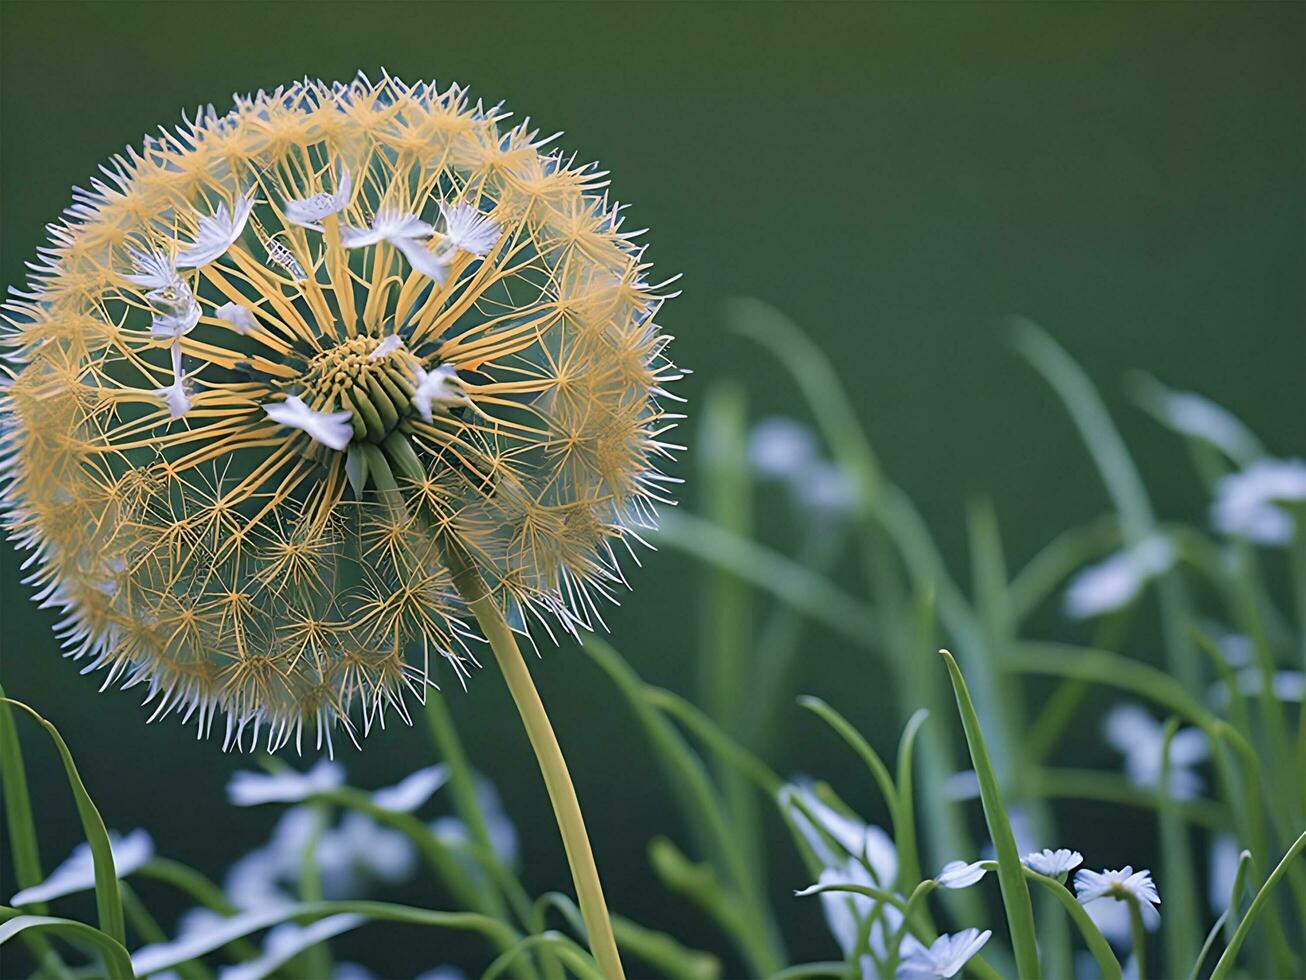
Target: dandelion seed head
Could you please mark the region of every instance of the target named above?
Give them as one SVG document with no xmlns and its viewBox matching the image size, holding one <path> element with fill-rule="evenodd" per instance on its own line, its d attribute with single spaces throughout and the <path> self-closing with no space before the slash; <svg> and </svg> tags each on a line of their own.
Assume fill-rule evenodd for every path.
<svg viewBox="0 0 1306 980">
<path fill-rule="evenodd" d="M 55 226 L 28 283 L 4 304 L 0 340 L 10 370 L 0 378 L 0 507 L 38 603 L 63 611 L 56 633 L 71 656 L 84 658 L 112 684 L 138 688 L 153 718 L 174 712 L 230 745 L 330 745 L 334 729 L 353 735 L 407 711 L 442 664 L 461 682 L 474 662 L 466 613 L 444 560 L 449 547 L 465 554 L 510 622 L 574 632 L 601 624 L 600 606 L 626 584 L 617 557 L 654 524 L 669 482 L 659 470 L 678 448 L 665 440 L 676 418 L 661 407 L 679 374 L 665 354 L 669 339 L 655 321 L 667 296 L 597 169 L 551 148 L 534 128 L 472 98 L 464 88 L 359 78 L 345 85 L 307 81 L 238 99 L 225 116 L 212 111 L 116 156 Z"/>
</svg>

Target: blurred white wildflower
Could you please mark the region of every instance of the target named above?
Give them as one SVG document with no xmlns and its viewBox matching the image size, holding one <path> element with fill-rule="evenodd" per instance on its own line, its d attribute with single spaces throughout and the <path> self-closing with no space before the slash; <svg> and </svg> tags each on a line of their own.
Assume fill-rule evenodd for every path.
<svg viewBox="0 0 1306 980">
<path fill-rule="evenodd" d="M 935 878 L 936 882 L 942 887 L 953 889 L 960 889 L 968 887 L 978 882 L 986 875 L 987 871 L 983 861 L 978 861 L 970 863 L 958 860 L 947 863 Z"/>
<path fill-rule="evenodd" d="M 1162 770 L 1164 739 L 1164 726 L 1138 705 L 1126 704 L 1113 708 L 1104 719 L 1103 730 L 1107 741 L 1124 756 L 1124 769 L 1131 782 L 1140 788 L 1158 787 Z M 1189 727 L 1178 730 L 1170 741 L 1170 781 L 1166 791 L 1176 800 L 1194 799 L 1203 789 L 1203 780 L 1192 768 L 1209 757 L 1210 747 L 1206 735 L 1198 729 Z"/>
<path fill-rule="evenodd" d="M 262 956 L 220 969 L 219 980 L 259 980 L 273 973 L 303 951 L 361 925 L 367 920 L 364 916 L 356 914 L 337 914 L 320 919 L 305 926 L 284 922 L 269 930 L 263 942 Z"/>
<path fill-rule="evenodd" d="M 817 441 L 808 427 L 788 417 L 772 416 L 760 420 L 753 428 L 749 436 L 747 453 L 750 464 L 758 475 L 770 479 L 784 479 L 799 473 L 818 458 Z"/>
<path fill-rule="evenodd" d="M 1223 477 L 1216 486 L 1216 496 L 1212 508 L 1212 522 L 1218 531 L 1263 545 L 1282 546 L 1291 540 L 1295 531 L 1295 519 L 1278 504 L 1306 502 L 1306 461 L 1268 458 L 1256 461 L 1240 472 Z"/>
<path fill-rule="evenodd" d="M 800 505 L 810 514 L 821 517 L 838 518 L 846 517 L 855 511 L 858 503 L 857 485 L 842 468 L 832 463 L 821 461 L 813 464 L 791 479 L 791 489 Z"/>
<path fill-rule="evenodd" d="M 93 889 L 95 885 L 94 859 L 89 844 L 83 842 L 76 847 L 68 858 L 51 872 L 45 881 L 20 891 L 10 899 L 10 905 L 17 906 L 47 902 L 57 898 Z M 138 828 L 123 836 L 111 831 L 108 835 L 113 858 L 116 877 L 120 879 L 128 876 L 152 859 L 155 850 L 150 835 L 143 829 Z"/>
<path fill-rule="evenodd" d="M 779 801 L 788 811 L 793 822 L 819 860 L 827 867 L 842 867 L 847 855 L 864 862 L 876 879 L 875 884 L 882 888 L 891 888 L 897 876 L 898 864 L 895 847 L 891 838 L 879 827 L 867 824 L 859 818 L 841 814 L 822 801 L 809 786 L 798 784 L 785 784 L 778 793 Z M 830 846 L 829 839 L 837 843 L 844 853 L 838 853 Z"/>
<path fill-rule="evenodd" d="M 1084 568 L 1071 580 L 1064 597 L 1064 608 L 1067 615 L 1076 619 L 1090 618 L 1114 612 L 1127 606 L 1137 597 L 1147 583 L 1171 568 L 1175 558 L 1173 547 L 1165 538 L 1151 537 L 1130 548 L 1116 553 L 1101 562 Z"/>
<path fill-rule="evenodd" d="M 228 800 L 235 806 L 248 806 L 270 803 L 300 802 L 316 794 L 336 789 L 345 783 L 345 771 L 341 765 L 328 759 L 322 759 L 304 773 L 288 769 L 274 773 L 239 771 L 233 774 L 227 785 Z"/>
<path fill-rule="evenodd" d="M 894 906 L 879 902 L 867 895 L 858 892 L 822 891 L 819 896 L 827 926 L 846 959 L 858 950 L 865 923 L 874 915 L 867 940 L 867 947 L 873 956 L 882 960 L 888 951 L 889 940 L 902 924 L 902 913 Z M 815 894 L 821 886 L 850 885 L 862 887 L 886 887 L 873 877 L 864 864 L 855 858 L 846 858 L 838 867 L 826 867 L 820 874 L 816 884 L 794 894 L 799 897 Z M 863 956 L 860 963 L 863 976 L 874 976 L 873 963 L 870 956 Z"/>
<path fill-rule="evenodd" d="M 897 980 L 934 980 L 938 978 L 950 978 L 959 973 L 962 968 L 987 942 L 992 931 L 969 928 L 952 935 L 942 934 L 927 947 L 914 937 L 908 936 L 904 941 L 904 954 L 896 974 Z"/>
<path fill-rule="evenodd" d="M 411 874 L 416 864 L 417 854 L 412 840 L 399 831 L 381 826 L 369 816 L 357 811 L 347 811 L 338 825 L 321 835 L 314 855 L 322 878 L 323 894 L 329 898 L 353 897 L 361 893 L 369 881 L 378 880 L 389 885 L 401 882 Z"/>
<path fill-rule="evenodd" d="M 1193 392 L 1172 390 L 1153 382 L 1144 393 L 1146 406 L 1159 421 L 1177 433 L 1207 442 L 1235 461 L 1242 461 L 1255 457 L 1260 449 L 1259 442 L 1239 419 L 1226 409 L 1204 396 Z"/>
<path fill-rule="evenodd" d="M 441 787 L 447 782 L 449 775 L 448 767 L 442 763 L 417 770 L 393 786 L 375 791 L 372 795 L 372 803 L 383 809 L 398 812 L 411 812 L 419 808 Z"/>
<path fill-rule="evenodd" d="M 1218 833 L 1212 836 L 1209 852 L 1208 898 L 1212 909 L 1217 915 L 1229 908 L 1238 867 L 1242 854 L 1248 853 L 1240 848 L 1234 837 L 1226 833 Z"/>
<path fill-rule="evenodd" d="M 1022 863 L 1032 871 L 1049 877 L 1062 878 L 1081 864 L 1084 858 L 1078 851 L 1062 848 L 1054 851 L 1050 849 L 1028 853 L 1022 859 Z"/>
<path fill-rule="evenodd" d="M 494 855 L 505 865 L 510 867 L 516 864 L 518 854 L 518 836 L 514 825 L 504 810 L 498 793 L 493 784 L 486 778 L 477 776 L 474 783 L 474 791 Z M 462 821 L 455 817 L 447 816 L 436 819 L 429 827 L 439 839 L 452 842 L 467 843 L 470 839 L 470 833 Z"/>
<path fill-rule="evenodd" d="M 1155 929 L 1160 917 L 1156 907 L 1160 904 L 1159 894 L 1148 870 L 1133 871 L 1130 865 L 1118 870 L 1104 870 L 1097 873 L 1084 868 L 1077 872 L 1074 881 L 1076 897 L 1086 908 L 1092 910 L 1094 904 L 1106 900 L 1124 903 L 1132 900 L 1138 903 L 1144 924 L 1150 929 Z"/>
<path fill-rule="evenodd" d="M 225 916 L 206 908 L 194 908 L 181 915 L 175 937 L 163 943 L 147 945 L 132 954 L 133 973 L 139 977 L 158 974 L 172 964 L 182 963 L 199 958 L 255 931 L 276 925 L 283 915 L 281 908 L 265 908 L 242 912 L 232 916 Z"/>
</svg>

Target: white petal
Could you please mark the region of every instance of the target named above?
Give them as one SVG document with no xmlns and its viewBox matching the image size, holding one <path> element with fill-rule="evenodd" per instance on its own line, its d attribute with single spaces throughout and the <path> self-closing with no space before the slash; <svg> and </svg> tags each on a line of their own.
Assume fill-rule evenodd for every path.
<svg viewBox="0 0 1306 980">
<path fill-rule="evenodd" d="M 400 238 L 393 240 L 392 244 L 403 254 L 413 269 L 431 279 L 442 286 L 448 279 L 452 254 L 438 254 L 430 250 L 421 242 L 415 239 Z"/>
<path fill-rule="evenodd" d="M 353 438 L 353 429 L 350 423 L 353 413 L 349 410 L 337 412 L 320 412 L 310 409 L 299 397 L 291 395 L 280 403 L 267 403 L 262 406 L 269 417 L 280 424 L 302 430 L 316 441 L 336 451 L 344 450 Z"/>
<path fill-rule="evenodd" d="M 249 806 L 272 802 L 299 802 L 317 793 L 339 788 L 344 782 L 344 769 L 337 763 L 323 759 L 307 772 L 286 771 L 275 773 L 263 773 L 240 771 L 234 773 L 226 786 L 230 803 L 237 806 Z"/>
<path fill-rule="evenodd" d="M 1218 531 L 1265 545 L 1282 546 L 1292 539 L 1295 529 L 1293 516 L 1277 504 L 1281 502 L 1298 502 L 1306 500 L 1306 462 L 1299 459 L 1285 460 L 1267 458 L 1253 463 L 1241 472 L 1223 477 L 1216 486 L 1216 498 L 1212 506 L 1212 522 Z"/>
<path fill-rule="evenodd" d="M 382 339 L 375 349 L 370 352 L 368 356 L 368 361 L 379 361 L 400 349 L 405 345 L 401 336 L 395 335 L 391 335 Z"/>
<path fill-rule="evenodd" d="M 219 204 L 212 217 L 199 217 L 194 243 L 178 253 L 176 263 L 178 267 L 199 267 L 214 261 L 226 252 L 242 233 L 252 209 L 252 199 L 246 195 L 236 201 L 230 212 L 225 203 Z"/>
<path fill-rule="evenodd" d="M 412 812 L 424 804 L 448 779 L 448 767 L 442 764 L 421 768 L 411 774 L 396 785 L 373 792 L 372 800 L 375 805 L 384 809 L 399 812 Z"/>
<path fill-rule="evenodd" d="M 935 879 L 940 886 L 952 889 L 958 889 L 965 888 L 980 881 L 988 871 L 980 860 L 969 864 L 963 861 L 953 861 L 945 865 Z"/>
<path fill-rule="evenodd" d="M 216 318 L 228 321 L 240 334 L 246 334 L 257 328 L 257 321 L 253 313 L 247 308 L 231 301 L 215 309 L 214 314 Z"/>
<path fill-rule="evenodd" d="M 170 259 L 165 254 L 155 251 L 144 252 L 130 247 L 128 251 L 136 273 L 124 275 L 124 279 L 138 286 L 152 290 L 164 288 L 177 279 L 176 271 Z"/>
<path fill-rule="evenodd" d="M 319 231 L 323 230 L 320 221 L 327 216 L 341 211 L 349 204 L 352 188 L 352 181 L 348 170 L 344 170 L 335 193 L 322 192 L 303 199 L 293 199 L 285 201 L 284 214 L 289 222 Z"/>
<path fill-rule="evenodd" d="M 53 870 L 43 882 L 20 891 L 10 899 L 10 904 L 16 906 L 47 902 L 60 897 L 93 889 L 95 885 L 94 861 L 89 844 L 83 843 L 76 846 L 69 858 Z M 108 834 L 116 878 L 120 879 L 129 876 L 154 857 L 154 846 L 149 834 L 143 829 L 135 829 L 123 837 L 112 831 Z"/>
<path fill-rule="evenodd" d="M 1078 852 L 1063 848 L 1055 851 L 1048 849 L 1027 854 L 1022 859 L 1022 863 L 1035 872 L 1046 876 L 1055 877 L 1066 874 L 1080 865 L 1083 860 L 1082 855 Z"/>
<path fill-rule="evenodd" d="M 325 917 L 305 926 L 284 922 L 270 930 L 264 941 L 264 953 L 260 957 L 220 969 L 219 980 L 261 980 L 310 947 L 362 925 L 367 919 L 360 914 L 344 913 Z"/>
</svg>

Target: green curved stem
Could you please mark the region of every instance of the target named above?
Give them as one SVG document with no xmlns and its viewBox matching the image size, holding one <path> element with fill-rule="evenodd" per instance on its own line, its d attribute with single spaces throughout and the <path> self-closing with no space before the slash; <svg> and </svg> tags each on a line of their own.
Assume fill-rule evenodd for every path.
<svg viewBox="0 0 1306 980">
<path fill-rule="evenodd" d="M 523 722 L 543 776 L 563 842 L 592 951 L 603 975 L 611 980 L 624 980 L 623 972 L 610 919 L 579 802 L 560 747 L 522 654 L 500 611 L 465 553 L 455 546 L 445 548 L 446 562 L 452 573 L 454 584 L 489 642 Z"/>
<path fill-rule="evenodd" d="M 1257 916 L 1268 901 L 1270 894 L 1284 876 L 1294 860 L 1306 850 L 1306 832 L 1303 832 L 1289 848 L 1279 863 L 1259 889 L 1246 914 L 1239 923 L 1226 949 L 1211 974 L 1211 980 L 1223 980 L 1233 967 L 1239 950 L 1246 938 Z"/>
</svg>

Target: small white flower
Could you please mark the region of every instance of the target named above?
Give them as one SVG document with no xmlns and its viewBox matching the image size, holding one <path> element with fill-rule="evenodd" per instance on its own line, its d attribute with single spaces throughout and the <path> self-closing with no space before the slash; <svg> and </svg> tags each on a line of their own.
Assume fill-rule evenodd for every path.
<svg viewBox="0 0 1306 980">
<path fill-rule="evenodd" d="M 1082 619 L 1103 615 L 1123 608 L 1133 601 L 1149 581 L 1170 569 L 1175 559 L 1173 547 L 1165 538 L 1154 537 L 1144 540 L 1132 548 L 1118 552 L 1099 563 L 1085 568 L 1078 573 L 1068 586 L 1064 600 L 1065 611 L 1071 618 Z"/>
<path fill-rule="evenodd" d="M 439 210 L 444 223 L 445 242 L 450 246 L 483 258 L 492 250 L 502 234 L 500 226 L 488 216 L 478 211 L 473 205 L 461 203 L 451 207 L 441 200 Z"/>
<path fill-rule="evenodd" d="M 95 887 L 94 859 L 89 844 L 83 842 L 76 847 L 68 858 L 61 864 L 40 884 L 21 890 L 11 898 L 10 904 L 16 906 L 47 902 L 68 895 L 90 890 Z M 154 850 L 152 839 L 144 829 L 137 829 L 124 836 L 109 831 L 109 839 L 116 877 L 120 879 L 130 875 L 153 858 Z"/>
<path fill-rule="evenodd" d="M 1064 876 L 1082 864 L 1083 858 L 1079 852 L 1063 848 L 1054 851 L 1050 849 L 1029 853 L 1022 858 L 1022 863 L 1031 870 L 1045 876 L 1057 878 Z"/>
<path fill-rule="evenodd" d="M 219 204 L 212 217 L 199 217 L 194 243 L 178 253 L 176 263 L 177 267 L 199 267 L 210 263 L 224 254 L 241 235 L 252 209 L 253 201 L 249 196 L 241 196 L 230 211 L 225 203 Z"/>
<path fill-rule="evenodd" d="M 446 406 L 467 403 L 468 397 L 454 367 L 448 364 L 442 364 L 428 372 L 418 365 L 414 369 L 415 380 L 413 402 L 422 418 L 429 423 L 433 420 L 433 411 L 436 406 Z"/>
<path fill-rule="evenodd" d="M 1133 871 L 1130 865 L 1119 870 L 1105 870 L 1098 872 L 1082 869 L 1075 874 L 1074 884 L 1077 899 L 1087 907 L 1100 900 L 1109 899 L 1122 902 L 1135 900 L 1139 905 L 1144 923 L 1153 929 L 1160 918 L 1156 906 L 1160 904 L 1159 894 L 1148 870 Z"/>
<path fill-rule="evenodd" d="M 164 286 L 146 293 L 146 298 L 150 301 L 153 313 L 150 333 L 157 338 L 177 338 L 190 332 L 197 324 L 201 315 L 201 310 L 189 285 L 179 277 Z"/>
<path fill-rule="evenodd" d="M 144 251 L 129 247 L 128 253 L 136 273 L 123 275 L 125 280 L 148 290 L 156 290 L 166 287 L 177 279 L 175 268 L 167 255 L 153 250 Z"/>
<path fill-rule="evenodd" d="M 1306 500 L 1306 461 L 1298 459 L 1288 460 L 1266 458 L 1253 463 L 1241 472 L 1223 477 L 1216 486 L 1216 498 L 1212 506 L 1212 522 L 1219 531 L 1264 545 L 1283 546 L 1291 540 L 1295 531 L 1295 521 L 1291 514 L 1277 504 L 1285 502 L 1300 502 Z"/>
<path fill-rule="evenodd" d="M 344 450 L 353 437 L 353 429 L 350 423 L 353 414 L 351 410 L 332 412 L 320 412 L 310 409 L 298 396 L 289 395 L 282 403 L 269 403 L 262 406 L 269 417 L 282 425 L 302 430 L 316 441 L 336 451 Z"/>
<path fill-rule="evenodd" d="M 239 771 L 233 774 L 227 785 L 228 800 L 235 806 L 249 806 L 270 803 L 300 802 L 318 793 L 336 789 L 343 785 L 345 776 L 343 767 L 331 760 L 323 759 L 306 772 L 288 771 L 273 773 Z"/>
<path fill-rule="evenodd" d="M 383 359 L 394 353 L 403 347 L 404 343 L 402 337 L 395 335 L 391 335 L 382 339 L 375 349 L 368 354 L 368 361 L 378 361 Z"/>
<path fill-rule="evenodd" d="M 935 879 L 940 886 L 952 889 L 960 889 L 968 887 L 978 882 L 986 875 L 987 871 L 983 861 L 968 863 L 961 861 L 952 861 L 945 865 Z"/>
<path fill-rule="evenodd" d="M 176 937 L 164 943 L 147 945 L 132 953 L 133 972 L 140 977 L 156 974 L 177 964 L 196 959 L 254 931 L 276 924 L 283 914 L 281 909 L 262 909 L 244 912 L 228 917 L 208 909 L 196 908 L 184 914 Z"/>
<path fill-rule="evenodd" d="M 808 427 L 790 418 L 776 416 L 762 419 L 753 428 L 749 436 L 747 455 L 752 468 L 762 477 L 770 479 L 786 479 L 798 474 L 818 459 L 817 441 Z"/>
<path fill-rule="evenodd" d="M 322 231 L 321 219 L 344 209 L 349 203 L 352 191 L 352 182 L 350 172 L 346 169 L 342 173 L 335 194 L 322 192 L 303 199 L 292 199 L 285 202 L 284 213 L 287 221 L 317 231 Z"/>
<path fill-rule="evenodd" d="M 968 961 L 978 953 L 991 937 L 991 931 L 969 928 L 953 935 L 942 934 L 928 947 L 910 935 L 904 942 L 904 954 L 896 973 L 897 980 L 931 980 L 954 977 Z"/>
<path fill-rule="evenodd" d="M 167 387 L 155 390 L 154 394 L 164 399 L 168 407 L 171 417 L 175 419 L 183 416 L 190 409 L 191 403 L 186 384 L 186 378 L 181 367 L 181 354 L 179 342 L 174 341 L 171 347 L 171 355 L 173 375 L 173 383 Z"/>
<path fill-rule="evenodd" d="M 403 779 L 396 785 L 375 791 L 372 795 L 372 802 L 380 808 L 397 812 L 412 812 L 424 804 L 448 779 L 449 775 L 447 766 L 440 764 L 419 769 Z"/>
<path fill-rule="evenodd" d="M 257 320 L 249 309 L 233 302 L 229 302 L 217 308 L 213 313 L 216 318 L 225 320 L 231 324 L 238 333 L 246 334 L 257 328 Z"/>
<path fill-rule="evenodd" d="M 1104 719 L 1103 730 L 1107 741 L 1124 756 L 1124 770 L 1133 784 L 1143 788 L 1158 787 L 1162 769 L 1164 741 L 1164 726 L 1138 705 L 1127 704 L 1115 706 Z M 1206 735 L 1197 728 L 1184 728 L 1176 732 L 1170 743 L 1170 781 L 1167 791 L 1177 800 L 1194 799 L 1201 791 L 1204 782 L 1192 768 L 1209 757 L 1210 747 Z"/>
</svg>

